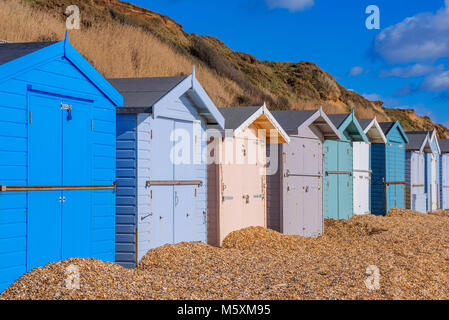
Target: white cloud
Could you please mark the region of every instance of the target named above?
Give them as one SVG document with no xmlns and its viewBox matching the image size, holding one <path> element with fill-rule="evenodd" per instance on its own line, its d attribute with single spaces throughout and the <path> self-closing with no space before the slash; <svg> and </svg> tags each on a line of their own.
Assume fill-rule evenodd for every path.
<svg viewBox="0 0 449 320">
<path fill-rule="evenodd" d="M 424 64 L 418 64 L 420 63 L 405 67 L 397 67 L 390 70 L 384 70 L 380 72 L 380 77 L 399 77 L 403 78 L 418 77 L 427 75 L 433 73 L 440 72 L 444 70 L 444 65 L 441 64 L 437 66 L 430 65 Z"/>
<path fill-rule="evenodd" d="M 430 92 L 439 92 L 447 90 L 449 90 L 449 71 L 446 71 L 430 75 L 424 79 L 420 86 L 420 89 L 423 90 Z"/>
<path fill-rule="evenodd" d="M 360 66 L 355 66 L 350 69 L 349 74 L 351 76 L 356 76 L 362 74 L 364 72 L 364 68 Z"/>
<path fill-rule="evenodd" d="M 449 55 L 449 0 L 445 0 L 445 7 L 434 13 L 421 13 L 408 18 L 397 24 L 389 27 L 382 31 L 376 38 L 374 42 L 374 51 L 379 55 L 391 63 L 419 61 L 434 60 Z"/>
<path fill-rule="evenodd" d="M 365 93 L 361 95 L 366 99 L 370 101 L 382 101 L 382 99 L 380 95 L 373 93 L 375 94 L 368 94 Z"/>
<path fill-rule="evenodd" d="M 278 8 L 287 9 L 292 12 L 301 11 L 313 6 L 314 4 L 314 0 L 266 0 L 266 2 L 269 8 L 272 9 Z"/>
</svg>

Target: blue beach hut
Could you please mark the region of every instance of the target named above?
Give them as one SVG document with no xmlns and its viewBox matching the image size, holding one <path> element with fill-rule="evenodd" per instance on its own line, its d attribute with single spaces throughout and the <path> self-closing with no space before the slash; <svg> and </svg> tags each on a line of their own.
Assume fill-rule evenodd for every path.
<svg viewBox="0 0 449 320">
<path fill-rule="evenodd" d="M 116 262 L 126 267 L 134 267 L 150 248 L 186 241 L 207 241 L 207 169 L 205 156 L 207 147 L 206 125 L 217 125 L 224 128 L 224 119 L 193 73 L 187 76 L 171 77 L 117 79 L 108 80 L 125 96 L 124 108 L 117 108 L 117 195 Z"/>
<path fill-rule="evenodd" d="M 123 104 L 123 97 L 72 47 L 67 36 L 65 40 L 60 42 L 16 43 L 0 44 L 0 275 L 0 292 L 22 275 L 33 268 L 72 257 L 93 258 L 114 262 L 115 258 L 115 109 Z"/>
<path fill-rule="evenodd" d="M 372 213 L 378 215 L 386 215 L 392 207 L 405 208 L 405 189 L 406 185 L 405 172 L 406 145 L 409 141 L 400 123 L 398 121 L 394 122 L 381 122 L 379 123 L 387 139 L 387 144 L 373 143 L 371 148 L 372 170 L 373 170 L 371 184 L 371 203 Z"/>
</svg>

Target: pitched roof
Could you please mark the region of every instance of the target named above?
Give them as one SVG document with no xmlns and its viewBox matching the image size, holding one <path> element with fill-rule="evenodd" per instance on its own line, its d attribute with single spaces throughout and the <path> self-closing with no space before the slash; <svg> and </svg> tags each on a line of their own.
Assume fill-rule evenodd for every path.
<svg viewBox="0 0 449 320">
<path fill-rule="evenodd" d="M 271 112 L 276 119 L 282 127 L 286 130 L 295 130 L 299 128 L 299 126 L 309 119 L 313 115 L 318 111 L 316 110 L 287 110 L 285 111 L 273 111 Z"/>
<path fill-rule="evenodd" d="M 409 139 L 409 143 L 405 146 L 407 151 L 412 151 L 421 150 L 422 147 L 426 140 L 428 136 L 427 132 L 406 132 L 407 135 Z"/>
<path fill-rule="evenodd" d="M 388 133 L 395 124 L 395 122 L 379 122 L 379 124 L 385 135 L 389 134 Z"/>
<path fill-rule="evenodd" d="M 358 119 L 359 123 L 363 130 L 365 130 L 368 126 L 374 119 L 373 118 L 371 119 Z"/>
<path fill-rule="evenodd" d="M 328 116 L 329 118 L 336 127 L 336 128 L 340 128 L 340 127 L 343 123 L 351 114 L 350 113 L 348 114 L 329 114 Z"/>
<path fill-rule="evenodd" d="M 175 77 L 162 77 L 140 78 L 123 78 L 107 79 L 124 97 L 124 108 L 150 108 L 159 100 L 186 78 L 188 76 L 179 76 Z"/>
<path fill-rule="evenodd" d="M 439 139 L 438 141 L 440 146 L 441 152 L 444 153 L 449 153 L 449 139 Z"/>
<path fill-rule="evenodd" d="M 29 42 L 27 43 L 4 43 L 0 44 L 0 65 L 1 65 L 19 58 L 34 52 L 54 44 L 57 42 Z"/>
<path fill-rule="evenodd" d="M 226 108 L 222 107 L 218 108 L 218 109 L 225 119 L 225 129 L 230 129 L 234 130 L 241 126 L 245 121 L 261 108 L 260 106 L 258 107 L 232 107 Z"/>
</svg>

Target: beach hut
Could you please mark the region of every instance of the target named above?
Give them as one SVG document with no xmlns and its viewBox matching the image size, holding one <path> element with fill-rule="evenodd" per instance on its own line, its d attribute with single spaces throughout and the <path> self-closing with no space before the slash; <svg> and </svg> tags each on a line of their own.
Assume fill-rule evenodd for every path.
<svg viewBox="0 0 449 320">
<path fill-rule="evenodd" d="M 428 194 L 427 207 L 427 211 L 437 211 L 440 207 L 440 173 L 440 158 L 441 152 L 440 147 L 438 141 L 436 130 L 428 131 L 429 137 L 429 143 L 432 151 L 426 154 L 426 193 Z"/>
<path fill-rule="evenodd" d="M 439 142 L 441 152 L 440 161 L 440 178 L 441 184 L 440 188 L 441 190 L 440 194 L 441 204 L 441 209 L 445 210 L 449 209 L 449 139 L 440 139 Z"/>
<path fill-rule="evenodd" d="M 0 249 L 0 292 L 23 274 L 36 267 L 42 267 L 48 263 L 73 257 L 94 258 L 113 262 L 115 242 L 115 109 L 123 104 L 123 97 L 72 47 L 67 36 L 65 40 L 60 42 L 16 43 L 0 44 Z"/>
<path fill-rule="evenodd" d="M 196 78 L 194 72 L 189 76 L 171 77 L 111 79 L 109 81 L 124 95 L 124 107 L 117 110 L 117 193 L 116 262 L 126 267 L 134 267 L 148 250 L 159 246 L 187 241 L 206 241 L 206 202 L 207 194 L 206 163 L 203 156 L 206 149 L 206 125 L 211 124 L 225 125 L 223 117 Z"/>
<path fill-rule="evenodd" d="M 287 143 L 291 140 L 264 104 L 264 107 L 246 107 L 224 108 L 219 109 L 225 120 L 225 131 L 210 132 L 208 175 L 208 244 L 216 246 L 221 246 L 223 239 L 233 231 L 252 226 L 266 227 L 266 146 L 267 142 Z"/>
<path fill-rule="evenodd" d="M 405 208 L 425 213 L 427 212 L 427 196 L 425 184 L 426 170 L 425 163 L 426 153 L 432 152 L 431 149 L 429 135 L 427 132 L 406 132 L 409 141 L 406 146 L 406 162 L 405 166 L 406 186 L 406 198 Z"/>
<path fill-rule="evenodd" d="M 361 141 L 357 142 L 353 142 L 353 173 L 354 195 L 353 194 L 354 201 L 354 214 L 361 215 L 371 214 L 371 172 L 372 174 L 371 165 L 371 143 L 386 143 L 386 138 L 377 120 L 375 119 L 360 119 L 358 120 L 361 126 L 370 141 L 368 142 Z"/>
<path fill-rule="evenodd" d="M 324 217 L 332 219 L 348 219 L 352 217 L 354 212 L 353 185 L 353 142 L 368 142 L 368 138 L 364 132 L 355 116 L 354 112 L 347 114 L 335 114 L 329 115 L 329 118 L 338 129 L 342 137 L 341 140 L 326 140 L 324 143 Z"/>
<path fill-rule="evenodd" d="M 273 111 L 273 115 L 290 137 L 290 143 L 281 145 L 276 149 L 267 147 L 267 155 L 271 160 L 267 170 L 271 172 L 267 176 L 267 227 L 286 234 L 310 237 L 318 236 L 323 233 L 323 225 L 324 221 L 323 212 L 323 145 L 325 140 L 330 139 L 337 140 L 341 138 L 341 134 L 324 112 L 320 110 L 311 110 Z"/>
<path fill-rule="evenodd" d="M 372 171 L 373 169 L 371 184 L 371 203 L 372 213 L 378 215 L 386 215 L 392 207 L 405 208 L 405 188 L 406 184 L 405 175 L 405 165 L 406 145 L 409 141 L 399 122 L 381 122 L 379 123 L 387 139 L 387 144 L 375 143 L 371 144 Z"/>
</svg>

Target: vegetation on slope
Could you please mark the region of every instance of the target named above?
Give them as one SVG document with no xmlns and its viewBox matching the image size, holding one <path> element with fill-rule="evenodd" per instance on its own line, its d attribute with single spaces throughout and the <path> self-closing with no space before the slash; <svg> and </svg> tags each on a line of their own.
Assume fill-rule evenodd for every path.
<svg viewBox="0 0 449 320">
<path fill-rule="evenodd" d="M 217 105 L 224 106 L 259 105 L 265 100 L 272 109 L 314 109 L 322 106 L 324 110 L 330 113 L 343 113 L 354 109 L 359 117 L 376 117 L 381 121 L 400 120 L 406 130 L 428 130 L 435 126 L 428 118 L 419 117 L 409 110 L 391 109 L 385 108 L 381 101 L 373 102 L 352 91 L 345 89 L 329 74 L 310 62 L 293 63 L 289 62 L 262 61 L 249 54 L 233 51 L 217 38 L 185 33 L 182 26 L 168 17 L 123 1 L 113 0 L 3 0 L 0 4 L 0 38 L 12 41 L 58 40 L 63 37 L 65 26 L 65 8 L 73 4 L 78 5 L 81 11 L 82 25 L 81 30 L 71 31 L 71 40 L 80 51 L 107 77 L 161 76 L 187 74 L 191 72 L 192 64 L 198 65 L 198 73 L 200 80 Z M 449 136 L 449 130 L 442 126 L 436 126 L 440 136 Z"/>
</svg>

